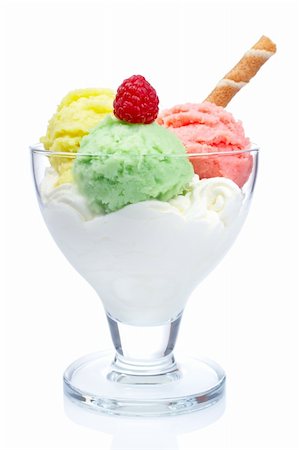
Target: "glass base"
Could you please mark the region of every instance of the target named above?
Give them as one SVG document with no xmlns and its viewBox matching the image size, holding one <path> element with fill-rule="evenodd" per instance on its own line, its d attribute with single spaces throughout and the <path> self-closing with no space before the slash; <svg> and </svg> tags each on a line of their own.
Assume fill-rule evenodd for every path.
<svg viewBox="0 0 299 450">
<path fill-rule="evenodd" d="M 112 415 L 145 417 L 166 416 L 188 413 L 205 408 L 215 403 L 223 397 L 225 386 L 225 373 L 215 362 L 205 359 L 199 359 L 176 354 L 176 367 L 175 376 L 171 374 L 166 382 L 165 375 L 162 380 L 148 378 L 143 385 L 139 380 L 136 384 L 132 379 L 124 383 L 113 377 L 113 362 L 115 354 L 111 352 L 99 352 L 81 358 L 70 365 L 64 374 L 64 391 L 67 396 L 78 404 L 96 411 Z"/>
</svg>

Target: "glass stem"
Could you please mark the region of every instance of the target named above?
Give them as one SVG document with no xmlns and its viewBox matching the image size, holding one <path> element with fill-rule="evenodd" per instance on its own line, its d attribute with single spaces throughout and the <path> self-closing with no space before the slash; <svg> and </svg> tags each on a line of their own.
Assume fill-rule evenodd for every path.
<svg viewBox="0 0 299 450">
<path fill-rule="evenodd" d="M 173 355 L 173 351 L 178 333 L 182 314 L 180 314 L 177 318 L 164 324 L 155 326 L 137 326 L 129 325 L 119 322 L 108 315 L 107 317 L 114 346 L 116 350 L 115 358 L 112 364 L 111 371 L 108 375 L 108 380 L 130 384 L 152 384 L 168 382 L 179 378 L 180 374 Z"/>
</svg>

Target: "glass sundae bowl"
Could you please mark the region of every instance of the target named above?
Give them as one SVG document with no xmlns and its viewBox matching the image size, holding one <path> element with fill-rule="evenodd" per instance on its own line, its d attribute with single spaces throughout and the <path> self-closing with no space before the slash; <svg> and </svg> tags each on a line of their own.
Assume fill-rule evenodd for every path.
<svg viewBox="0 0 299 450">
<path fill-rule="evenodd" d="M 159 165 L 172 165 L 172 158 L 184 158 L 191 162 L 197 174 L 199 167 L 204 172 L 206 167 L 227 167 L 226 176 L 205 177 L 196 175 L 180 194 L 169 199 L 155 198 L 119 206 L 110 211 L 99 201 L 96 190 L 99 182 L 102 195 L 121 202 L 117 183 L 108 185 L 94 173 L 82 183 L 81 172 L 76 171 L 76 163 L 85 170 L 107 162 L 107 155 L 45 151 L 42 144 L 31 146 L 34 179 L 42 215 L 56 243 L 72 265 L 98 293 L 106 313 L 115 350 L 88 355 L 70 365 L 64 373 L 64 389 L 67 396 L 84 406 L 109 414 L 141 416 L 173 415 L 197 410 L 212 404 L 223 396 L 225 385 L 225 373 L 215 362 L 183 356 L 176 358 L 173 353 L 183 312 L 187 301 L 195 287 L 220 261 L 232 245 L 246 218 L 256 178 L 258 154 L 257 149 L 228 152 L 201 153 L 188 155 L 143 155 L 139 168 L 155 165 L 156 170 L 151 176 L 159 178 Z M 126 188 L 129 193 L 136 176 L 125 161 L 122 170 L 126 172 Z M 236 171 L 247 172 L 245 184 L 236 178 Z M 61 168 L 67 168 L 63 176 Z"/>
</svg>

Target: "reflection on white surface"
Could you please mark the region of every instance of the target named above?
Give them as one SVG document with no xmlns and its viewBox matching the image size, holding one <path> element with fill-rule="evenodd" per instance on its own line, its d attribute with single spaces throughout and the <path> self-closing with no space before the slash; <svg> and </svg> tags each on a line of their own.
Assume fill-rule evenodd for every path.
<svg viewBox="0 0 299 450">
<path fill-rule="evenodd" d="M 171 417 L 155 418 L 128 418 L 104 415 L 92 411 L 77 405 L 64 395 L 64 406 L 66 415 L 69 419 L 77 424 L 112 435 L 113 438 L 110 450 L 178 450 L 177 436 L 201 429 L 215 422 L 223 415 L 225 408 L 225 396 L 219 402 L 212 406 L 199 411 L 188 414 Z"/>
</svg>

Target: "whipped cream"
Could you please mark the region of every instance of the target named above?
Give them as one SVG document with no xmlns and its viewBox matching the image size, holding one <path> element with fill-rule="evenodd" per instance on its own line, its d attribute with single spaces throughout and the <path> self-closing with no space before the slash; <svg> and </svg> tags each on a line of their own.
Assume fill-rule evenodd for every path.
<svg viewBox="0 0 299 450">
<path fill-rule="evenodd" d="M 43 216 L 55 240 L 70 262 L 98 293 L 108 314 L 125 323 L 135 325 L 157 325 L 174 318 L 181 313 L 190 294 L 197 284 L 211 271 L 224 255 L 236 237 L 244 220 L 243 207 L 244 196 L 240 188 L 231 180 L 224 178 L 213 178 L 200 180 L 196 174 L 187 192 L 167 202 L 152 200 L 129 205 L 113 213 L 95 216 L 90 210 L 86 200 L 78 191 L 74 184 L 64 184 L 56 187 L 57 173 L 52 169 L 47 169 L 40 190 Z"/>
</svg>

